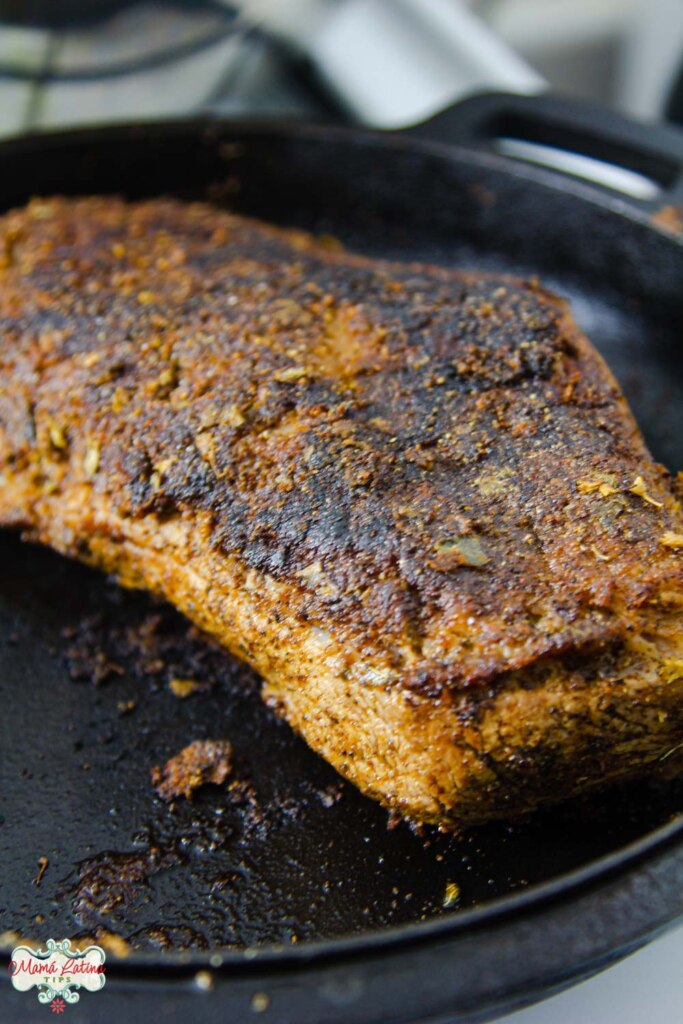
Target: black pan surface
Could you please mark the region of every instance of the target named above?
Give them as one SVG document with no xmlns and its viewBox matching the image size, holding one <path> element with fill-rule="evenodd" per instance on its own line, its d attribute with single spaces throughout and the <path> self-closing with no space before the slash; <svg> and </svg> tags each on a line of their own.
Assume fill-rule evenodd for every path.
<svg viewBox="0 0 683 1024">
<path fill-rule="evenodd" d="M 244 991 L 228 977 L 233 970 L 287 971 L 290 1000 L 271 1003 L 272 978 L 261 978 L 271 1020 L 357 1020 L 476 1019 L 599 966 L 681 913 L 677 903 L 642 905 L 643 888 L 633 898 L 632 927 L 596 929 L 579 906 L 615 885 L 650 885 L 656 850 L 667 872 L 681 871 L 675 838 L 683 810 L 683 783 L 637 783 L 511 824 L 497 824 L 456 837 L 387 826 L 387 814 L 336 775 L 260 703 L 256 676 L 196 635 L 178 614 L 142 595 L 124 592 L 99 575 L 8 534 L 0 535 L 0 746 L 0 928 L 43 942 L 48 938 L 119 935 L 131 950 L 101 996 L 84 996 L 71 1018 L 94 1021 L 117 990 L 130 1020 L 160 1004 L 159 977 L 187 995 L 198 963 L 216 968 L 213 995 L 202 994 L 204 1019 L 249 1019 L 256 982 Z M 111 192 L 132 196 L 173 194 L 212 201 L 258 217 L 334 235 L 352 249 L 384 257 L 536 275 L 571 301 L 576 318 L 617 374 L 655 457 L 673 470 L 683 469 L 683 365 L 681 354 L 683 251 L 676 238 L 653 226 L 646 215 L 599 191 L 489 155 L 335 130 L 197 124 L 112 129 L 0 145 L 0 200 L 3 210 L 36 194 Z M 172 809 L 155 795 L 149 770 L 197 738 L 228 738 L 235 747 L 235 770 L 230 788 L 209 787 Z M 485 950 L 482 936 L 492 921 L 528 921 L 550 899 L 564 903 L 567 962 L 556 962 L 539 923 L 533 962 L 509 977 L 492 967 L 510 934 Z M 384 954 L 405 965 L 380 997 L 358 979 Z M 466 934 L 470 952 L 482 947 L 476 986 L 456 969 L 455 948 Z M 341 979 L 311 995 L 314 962 L 340 965 Z M 455 973 L 437 986 L 418 961 L 424 950 Z M 181 700 L 167 686 L 173 678 L 197 680 L 204 688 Z M 180 1020 L 189 1010 L 169 1001 L 164 1019 Z M 32 1013 L 28 997 L 8 994 L 13 1006 Z M 49 862 L 38 884 L 39 858 Z"/>
</svg>

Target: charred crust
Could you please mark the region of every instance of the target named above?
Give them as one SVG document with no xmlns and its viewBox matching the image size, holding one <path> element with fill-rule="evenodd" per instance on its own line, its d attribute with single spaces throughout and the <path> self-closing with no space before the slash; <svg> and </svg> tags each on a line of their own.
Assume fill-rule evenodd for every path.
<svg viewBox="0 0 683 1024">
<path fill-rule="evenodd" d="M 0 219 L 0 232 L 13 256 L 0 271 L 0 322 L 5 340 L 0 388 L 0 446 L 5 466 L 36 465 L 36 487 L 64 487 L 85 475 L 94 492 L 105 492 L 124 516 L 208 516 L 213 548 L 293 588 L 299 619 L 383 649 L 394 684 L 433 698 L 552 657 L 603 649 L 623 636 L 633 615 L 681 580 L 680 553 L 663 547 L 657 538 L 677 526 L 678 505 L 649 457 L 615 381 L 570 319 L 564 302 L 532 283 L 501 276 L 383 263 L 330 250 L 305 234 L 271 228 L 198 204 L 161 200 L 135 204 L 109 199 L 39 200 Z M 654 504 L 629 490 L 640 475 Z"/>
</svg>

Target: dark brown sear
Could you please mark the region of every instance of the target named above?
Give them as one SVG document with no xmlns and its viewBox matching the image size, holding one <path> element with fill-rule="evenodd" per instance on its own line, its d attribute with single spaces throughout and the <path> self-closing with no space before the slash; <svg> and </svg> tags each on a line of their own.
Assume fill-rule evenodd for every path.
<svg viewBox="0 0 683 1024">
<path fill-rule="evenodd" d="M 679 741 L 683 716 L 683 655 L 679 630 L 683 523 L 665 471 L 652 462 L 622 395 L 603 362 L 574 324 L 565 304 L 531 281 L 359 258 L 298 232 L 272 228 L 202 205 L 163 200 L 134 204 L 108 199 L 40 200 L 1 219 L 0 521 L 58 549 L 115 573 L 123 583 L 160 592 L 264 675 L 266 698 L 338 769 L 386 805 L 416 819 L 459 823 L 515 813 L 653 764 Z"/>
</svg>

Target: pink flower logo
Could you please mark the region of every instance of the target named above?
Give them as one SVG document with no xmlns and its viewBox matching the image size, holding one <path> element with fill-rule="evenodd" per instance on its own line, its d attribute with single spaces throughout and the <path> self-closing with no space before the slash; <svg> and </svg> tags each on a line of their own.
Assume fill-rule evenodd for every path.
<svg viewBox="0 0 683 1024">
<path fill-rule="evenodd" d="M 66 1003 L 59 997 L 57 997 L 52 1000 L 50 1004 L 52 1012 L 56 1014 L 60 1014 L 63 1013 L 66 1007 Z"/>
</svg>

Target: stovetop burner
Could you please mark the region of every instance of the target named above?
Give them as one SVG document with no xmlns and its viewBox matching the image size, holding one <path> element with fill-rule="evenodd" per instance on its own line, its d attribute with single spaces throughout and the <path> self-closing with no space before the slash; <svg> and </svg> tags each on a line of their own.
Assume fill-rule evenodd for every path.
<svg viewBox="0 0 683 1024">
<path fill-rule="evenodd" d="M 115 0 L 8 0 L 0 3 L 0 135 L 43 129 L 133 119 L 152 119 L 203 110 L 214 110 L 227 115 L 329 117 L 329 109 L 277 44 L 238 17 L 233 6 L 218 0 L 168 0 L 162 3 Z"/>
</svg>

